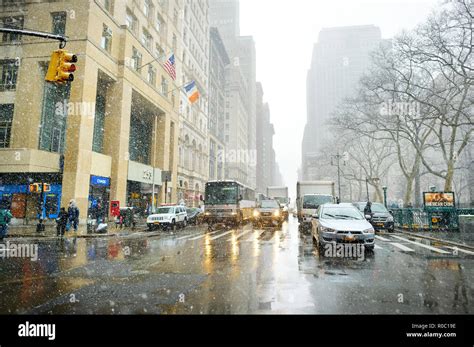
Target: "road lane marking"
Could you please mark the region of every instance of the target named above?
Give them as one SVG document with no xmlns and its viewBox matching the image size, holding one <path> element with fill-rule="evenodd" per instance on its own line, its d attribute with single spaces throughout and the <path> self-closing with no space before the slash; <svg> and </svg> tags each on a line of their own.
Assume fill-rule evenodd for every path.
<svg viewBox="0 0 474 347">
<path fill-rule="evenodd" d="M 458 252 L 462 252 L 467 254 L 474 255 L 474 252 L 462 249 L 457 247 L 447 246 L 445 247 L 453 250 L 457 250 Z"/>
<path fill-rule="evenodd" d="M 383 241 L 389 242 L 390 240 L 378 235 L 375 235 L 375 238 L 380 240 Z"/>
<path fill-rule="evenodd" d="M 374 245 L 374 249 L 385 249 L 381 247 L 376 244 Z"/>
<path fill-rule="evenodd" d="M 248 230 L 243 232 L 239 234 L 235 237 L 235 240 L 237 240 L 241 237 L 253 231 L 254 230 L 250 229 Z M 229 238 L 227 241 L 229 241 L 229 242 L 234 240 L 234 237 Z"/>
<path fill-rule="evenodd" d="M 200 232 L 198 233 L 197 233 L 189 235 L 184 236 L 177 238 L 177 240 L 181 240 L 196 236 L 197 235 L 201 235 L 201 232 Z"/>
<path fill-rule="evenodd" d="M 408 242 L 416 245 L 433 251 L 438 253 L 445 254 L 451 254 L 451 252 L 445 251 L 441 249 L 431 246 L 423 244 L 419 242 L 414 241 L 397 236 L 393 235 L 390 235 L 394 238 Z"/>
<path fill-rule="evenodd" d="M 207 236 L 205 235 L 212 235 L 222 231 L 223 230 L 216 230 L 218 231 L 214 231 L 209 233 L 204 233 L 204 234 L 188 239 L 191 241 L 197 240 L 203 238 Z"/>
<path fill-rule="evenodd" d="M 235 231 L 233 230 L 229 230 L 231 231 L 228 231 L 218 235 L 211 238 L 209 239 L 211 240 L 215 240 L 231 233 Z"/>
<path fill-rule="evenodd" d="M 410 252 L 414 252 L 414 250 L 401 244 L 396 242 L 392 242 L 391 244 L 396 247 L 402 250 L 403 251 Z"/>
</svg>

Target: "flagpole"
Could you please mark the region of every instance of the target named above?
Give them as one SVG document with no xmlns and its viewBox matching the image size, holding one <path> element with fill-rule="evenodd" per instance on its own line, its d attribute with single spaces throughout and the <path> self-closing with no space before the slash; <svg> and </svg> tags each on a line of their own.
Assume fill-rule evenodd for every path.
<svg viewBox="0 0 474 347">
<path fill-rule="evenodd" d="M 148 65 L 166 56 L 172 52 L 171 50 L 170 52 L 166 53 L 163 54 L 158 57 L 157 57 L 151 61 L 137 68 L 137 70 L 139 70 Z M 162 65 L 159 61 L 158 63 L 162 66 Z"/>
<path fill-rule="evenodd" d="M 172 90 L 167 92 L 166 95 L 167 95 L 175 91 L 180 89 L 189 84 L 194 81 L 192 80 L 190 81 L 189 81 L 183 84 Z"/>
</svg>

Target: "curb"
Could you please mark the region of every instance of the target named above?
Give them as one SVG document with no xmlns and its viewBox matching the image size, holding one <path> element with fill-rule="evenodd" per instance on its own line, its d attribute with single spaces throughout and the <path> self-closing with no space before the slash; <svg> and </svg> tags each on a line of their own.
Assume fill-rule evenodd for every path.
<svg viewBox="0 0 474 347">
<path fill-rule="evenodd" d="M 403 234 L 407 234 L 408 235 L 426 239 L 439 242 L 444 243 L 462 248 L 466 248 L 472 250 L 474 250 L 474 246 L 469 245 L 455 242 L 447 240 L 441 239 L 436 238 L 428 236 L 416 234 L 416 233 L 409 232 L 403 231 L 399 231 Z"/>
</svg>

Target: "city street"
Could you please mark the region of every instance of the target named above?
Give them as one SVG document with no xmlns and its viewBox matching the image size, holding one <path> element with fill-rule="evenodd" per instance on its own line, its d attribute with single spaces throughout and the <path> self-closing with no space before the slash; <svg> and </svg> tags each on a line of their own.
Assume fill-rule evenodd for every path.
<svg viewBox="0 0 474 347">
<path fill-rule="evenodd" d="M 235 229 L 218 228 L 209 231 L 206 226 L 190 226 L 175 232 L 137 230 L 121 237 L 76 238 L 70 237 L 60 240 L 52 237 L 40 238 L 11 237 L 6 239 L 10 244 L 26 243 L 38 246 L 38 260 L 6 256 L 0 260 L 0 314 L 31 314 L 278 314 L 282 313 L 305 314 L 462 314 L 474 312 L 474 251 L 465 249 L 456 250 L 446 244 L 434 243 L 398 233 L 377 235 L 375 251 L 359 259 L 322 258 L 309 235 L 300 235 L 296 218 L 290 217 L 290 221 L 281 228 L 252 229 L 251 224 Z"/>
</svg>

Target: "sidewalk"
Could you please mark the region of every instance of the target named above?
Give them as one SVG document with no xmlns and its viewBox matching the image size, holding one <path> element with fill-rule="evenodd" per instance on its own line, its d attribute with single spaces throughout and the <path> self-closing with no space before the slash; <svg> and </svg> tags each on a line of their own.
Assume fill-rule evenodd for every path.
<svg viewBox="0 0 474 347">
<path fill-rule="evenodd" d="M 10 225 L 9 228 L 7 238 L 30 237 L 38 238 L 46 237 L 50 238 L 57 237 L 56 224 L 45 224 L 45 231 L 40 233 L 36 232 L 36 224 L 22 225 Z M 108 233 L 87 233 L 87 225 L 79 225 L 77 233 L 72 230 L 65 233 L 65 236 L 75 235 L 80 238 L 108 237 L 117 236 L 125 236 L 137 232 L 145 230 L 138 224 L 134 230 L 130 228 L 115 228 L 115 223 L 108 223 Z"/>
</svg>

